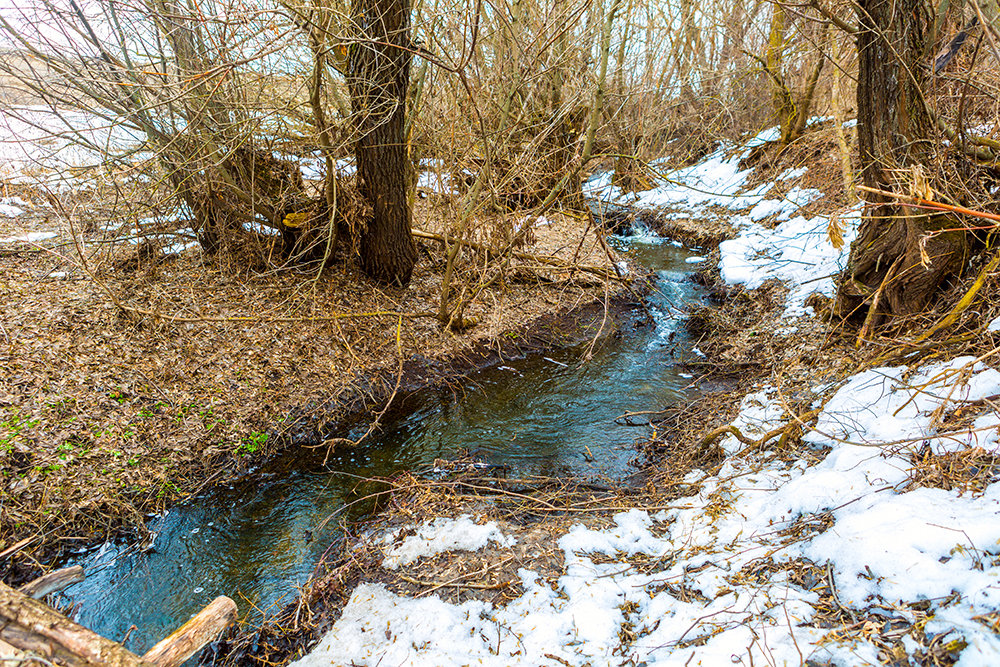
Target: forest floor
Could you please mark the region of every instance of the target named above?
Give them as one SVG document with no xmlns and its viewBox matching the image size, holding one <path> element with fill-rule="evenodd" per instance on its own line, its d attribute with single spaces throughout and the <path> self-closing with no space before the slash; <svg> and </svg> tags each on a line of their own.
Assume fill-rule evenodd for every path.
<svg viewBox="0 0 1000 667">
<path fill-rule="evenodd" d="M 382 288 L 363 277 L 349 260 L 321 274 L 272 262 L 203 256 L 184 220 L 153 206 L 148 219 L 123 216 L 116 200 L 153 200 L 146 181 L 83 169 L 79 149 L 31 137 L 32 128 L 8 121 L 0 163 L 3 185 L 0 207 L 0 577 L 12 583 L 38 572 L 38 567 L 66 548 L 103 539 L 124 529 L 143 530 L 147 516 L 207 486 L 241 473 L 289 444 L 323 446 L 345 414 L 384 407 L 391 396 L 527 351 L 615 333 L 615 315 L 644 287 L 643 277 L 603 244 L 586 219 L 560 213 L 530 219 L 512 213 L 480 225 L 485 230 L 528 228 L 504 279 L 483 290 L 464 313 L 476 325 L 459 333 L 442 327 L 435 318 L 445 263 L 440 242 L 419 238 L 420 259 L 407 289 Z M 444 233 L 454 213 L 452 198 L 439 194 L 434 182 L 421 182 L 414 226 L 431 233 Z M 455 292 L 480 280 L 476 253 L 461 253 Z M 617 277 L 606 284 L 598 274 L 552 266 L 551 261 L 591 267 Z M 497 243 L 484 233 L 477 241 Z M 543 265 L 527 255 L 552 260 Z"/>
<path fill-rule="evenodd" d="M 687 168 L 668 170 L 655 189 L 634 195 L 595 181 L 590 195 L 625 205 L 651 226 L 729 223 L 731 238 L 720 243 L 702 274 L 720 302 L 695 314 L 688 325 L 705 357 L 696 367 L 705 377 L 727 378 L 740 386 L 652 416 L 644 483 L 620 489 L 599 488 L 578 480 L 507 480 L 490 476 L 465 461 L 442 466 L 435 478 L 401 478 L 385 512 L 353 530 L 299 600 L 263 627 L 245 627 L 228 650 L 230 663 L 318 665 L 903 665 L 995 665 L 1000 659 L 1000 520 L 1000 406 L 1000 372 L 987 366 L 1000 344 L 1000 305 L 987 297 L 936 335 L 920 337 L 947 312 L 926 312 L 903 328 L 861 340 L 855 328 L 830 321 L 830 301 L 861 211 L 845 199 L 833 129 L 828 122 L 784 152 L 766 144 L 767 131 L 742 146 L 724 147 Z M 952 287 L 957 296 L 977 278 L 975 270 Z"/>
</svg>

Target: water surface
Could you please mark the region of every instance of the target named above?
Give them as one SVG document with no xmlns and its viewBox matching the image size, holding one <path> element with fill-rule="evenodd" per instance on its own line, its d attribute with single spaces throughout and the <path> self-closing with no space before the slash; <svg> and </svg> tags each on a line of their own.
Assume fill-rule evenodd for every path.
<svg viewBox="0 0 1000 667">
<path fill-rule="evenodd" d="M 401 415 L 390 420 L 361 446 L 326 457 L 326 451 L 297 450 L 231 487 L 217 488 L 177 506 L 149 523 L 157 537 L 146 545 L 106 544 L 76 560 L 86 568 L 87 579 L 66 592 L 79 607 L 76 620 L 105 636 L 119 641 L 135 625 L 125 646 L 140 654 L 217 596 L 229 595 L 253 622 L 295 598 L 297 585 L 305 584 L 325 550 L 337 539 L 340 518 L 357 518 L 372 509 L 372 502 L 359 499 L 376 488 L 360 479 L 431 468 L 435 460 L 470 455 L 487 463 L 506 467 L 508 476 L 579 475 L 619 480 L 633 473 L 634 443 L 647 433 L 619 418 L 625 413 L 657 410 L 684 397 L 691 379 L 676 366 L 691 353 L 679 324 L 690 302 L 701 297 L 688 277 L 692 252 L 660 239 L 643 236 L 615 240 L 618 247 L 659 275 L 655 288 L 645 303 L 650 316 L 638 318 L 632 330 L 603 342 L 585 364 L 582 357 L 588 346 L 529 357 L 478 372 L 449 390 L 425 390 L 407 398 Z"/>
</svg>

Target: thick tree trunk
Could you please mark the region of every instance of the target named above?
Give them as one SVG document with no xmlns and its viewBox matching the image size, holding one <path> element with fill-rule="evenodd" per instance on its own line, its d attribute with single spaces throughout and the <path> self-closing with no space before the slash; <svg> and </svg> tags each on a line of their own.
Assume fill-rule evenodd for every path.
<svg viewBox="0 0 1000 667">
<path fill-rule="evenodd" d="M 862 179 L 866 187 L 906 194 L 924 189 L 935 172 L 935 130 L 924 96 L 927 86 L 926 39 L 934 18 L 925 0 L 861 0 L 858 12 L 859 83 L 857 89 L 859 142 Z M 858 237 L 852 246 L 848 267 L 841 281 L 836 310 L 843 316 L 860 315 L 866 319 L 868 329 L 889 318 L 921 312 L 945 281 L 961 269 L 966 253 L 965 236 L 957 231 L 927 236 L 929 232 L 952 225 L 944 218 L 900 204 L 895 200 L 871 194 Z"/>
<path fill-rule="evenodd" d="M 405 114 L 412 46 L 409 39 L 411 0 L 355 0 L 354 15 L 355 24 L 362 33 L 358 42 L 351 47 L 349 84 L 358 139 L 356 149 L 359 189 L 372 205 L 372 218 L 358 240 L 361 265 L 366 274 L 379 281 L 402 286 L 408 284 L 416 258 L 416 252 L 411 233 L 411 212 L 407 195 L 408 154 L 405 135 Z"/>
</svg>

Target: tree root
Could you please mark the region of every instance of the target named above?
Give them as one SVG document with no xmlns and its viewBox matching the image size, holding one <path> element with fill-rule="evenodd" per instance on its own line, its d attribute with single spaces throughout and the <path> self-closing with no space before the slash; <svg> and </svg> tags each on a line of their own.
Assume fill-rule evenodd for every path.
<svg viewBox="0 0 1000 667">
<path fill-rule="evenodd" d="M 979 274 L 971 287 L 947 315 L 917 338 L 913 343 L 921 343 L 942 329 L 949 327 L 957 321 L 960 315 L 972 305 L 977 295 L 985 283 L 987 278 L 1000 264 L 1000 253 L 997 253 Z"/>
</svg>

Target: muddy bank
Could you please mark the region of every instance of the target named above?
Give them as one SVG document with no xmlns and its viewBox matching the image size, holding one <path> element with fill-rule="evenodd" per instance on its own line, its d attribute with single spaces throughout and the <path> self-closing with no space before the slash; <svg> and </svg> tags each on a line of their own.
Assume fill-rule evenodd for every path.
<svg viewBox="0 0 1000 667">
<path fill-rule="evenodd" d="M 490 338 L 476 338 L 455 354 L 433 356 L 415 353 L 394 368 L 378 367 L 361 372 L 358 380 L 323 404 L 290 408 L 282 422 L 271 429 L 256 431 L 261 434 L 261 449 L 235 458 L 227 452 L 218 452 L 184 471 L 188 482 L 193 484 L 191 493 L 200 493 L 207 485 L 223 485 L 267 466 L 270 460 L 295 447 L 316 447 L 363 424 L 370 424 L 375 414 L 380 419 L 391 419 L 409 394 L 455 382 L 470 373 L 527 356 L 594 343 L 599 347 L 609 339 L 649 322 L 649 316 L 637 296 L 649 288 L 646 279 L 638 278 L 628 288 L 580 305 L 545 314 L 515 329 Z M 166 504 L 162 496 L 152 503 L 148 497 L 131 500 L 131 513 L 120 517 L 110 517 L 105 531 L 89 538 L 98 541 L 124 531 L 145 531 L 141 516 Z M 67 546 L 59 537 L 77 535 L 88 529 L 87 523 L 63 525 L 63 533 L 47 544 L 27 545 L 26 553 L 42 562 L 57 562 L 66 547 L 79 548 L 87 543 L 74 538 Z M 3 571 L 3 578 L 14 585 L 38 575 L 38 561 L 20 565 L 15 552 Z M 340 445 L 331 441 L 329 448 L 335 449 Z"/>
</svg>

